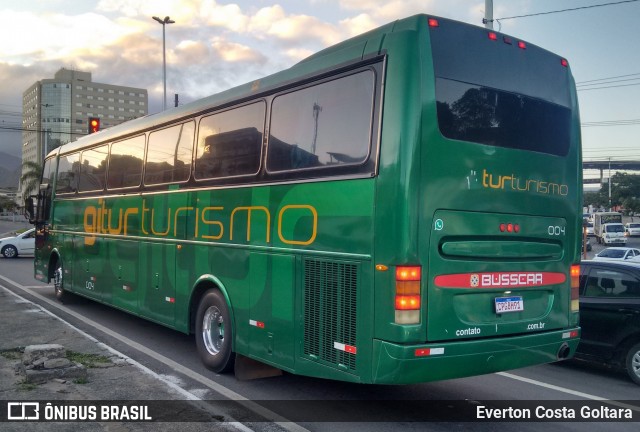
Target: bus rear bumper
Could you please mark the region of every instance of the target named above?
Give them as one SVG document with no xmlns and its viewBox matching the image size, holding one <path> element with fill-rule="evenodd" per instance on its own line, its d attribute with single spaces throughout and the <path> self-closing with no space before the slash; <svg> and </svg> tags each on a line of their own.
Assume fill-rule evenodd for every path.
<svg viewBox="0 0 640 432">
<path fill-rule="evenodd" d="M 372 383 L 387 384 L 399 384 L 425 382 L 491 373 L 545 363 L 573 357 L 579 341 L 579 327 L 555 331 L 500 338 L 452 341 L 414 345 L 402 345 L 374 339 L 373 348 L 373 366 Z"/>
</svg>

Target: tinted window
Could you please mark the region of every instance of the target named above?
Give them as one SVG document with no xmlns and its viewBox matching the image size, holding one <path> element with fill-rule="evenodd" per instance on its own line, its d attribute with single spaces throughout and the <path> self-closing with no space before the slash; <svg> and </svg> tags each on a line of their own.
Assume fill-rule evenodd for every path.
<svg viewBox="0 0 640 432">
<path fill-rule="evenodd" d="M 441 132 L 447 138 L 503 147 L 540 152 L 562 156 L 567 155 L 570 143 L 571 113 L 572 106 L 571 95 L 572 83 L 569 68 L 562 65 L 560 57 L 532 44 L 526 44 L 526 49 L 520 49 L 517 39 L 499 33 L 496 41 L 488 39 L 486 29 L 441 19 L 439 27 L 430 27 L 430 34 L 436 80 L 435 84 L 438 119 Z"/>
<path fill-rule="evenodd" d="M 43 184 L 49 184 L 51 185 L 53 180 L 52 176 L 55 171 L 55 158 L 50 158 L 45 161 L 41 182 Z"/>
<path fill-rule="evenodd" d="M 233 109 L 202 118 L 199 124 L 197 152 L 195 166 L 195 175 L 197 179 L 207 179 L 255 174 L 259 170 L 265 114 L 265 102 L 261 102 Z"/>
<path fill-rule="evenodd" d="M 76 192 L 78 188 L 79 177 L 80 153 L 60 156 L 59 161 L 56 186 L 56 193 L 69 193 Z"/>
<path fill-rule="evenodd" d="M 89 150 L 82 152 L 80 168 L 80 173 L 79 192 L 103 190 L 105 185 L 105 179 L 108 150 L 108 146 L 104 145 L 95 149 Z"/>
<path fill-rule="evenodd" d="M 188 180 L 190 172 L 195 127 L 193 121 L 151 133 L 149 139 L 147 154 L 147 159 L 145 170 L 144 183 L 148 185 L 176 182 L 183 182 Z"/>
<path fill-rule="evenodd" d="M 599 257 L 616 258 L 621 258 L 625 256 L 626 250 L 620 249 L 605 249 L 596 255 Z"/>
<path fill-rule="evenodd" d="M 140 186 L 141 181 L 145 142 L 145 136 L 142 135 L 125 140 L 113 143 L 111 147 L 111 154 L 109 160 L 108 187 L 110 189 Z"/>
<path fill-rule="evenodd" d="M 632 275 L 622 271 L 595 268 L 590 271 L 584 294 L 587 297 L 606 297 L 610 298 L 623 297 L 640 297 L 640 281 Z"/>
<path fill-rule="evenodd" d="M 436 81 L 437 110 L 440 131 L 447 138 L 503 147 L 547 153 L 562 156 L 567 154 L 570 142 L 570 129 L 571 113 L 569 109 L 549 102 L 527 96 L 478 85 L 439 78 Z"/>
<path fill-rule="evenodd" d="M 365 162 L 368 157 L 371 137 L 373 101 L 375 78 L 373 71 L 368 70 L 362 72 L 279 96 L 274 99 L 272 109 L 267 168 L 270 172 L 358 164 Z"/>
</svg>

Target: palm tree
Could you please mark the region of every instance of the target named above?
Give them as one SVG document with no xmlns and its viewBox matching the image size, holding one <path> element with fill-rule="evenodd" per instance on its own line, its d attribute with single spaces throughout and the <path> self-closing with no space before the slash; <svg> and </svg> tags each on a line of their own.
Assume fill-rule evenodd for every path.
<svg viewBox="0 0 640 432">
<path fill-rule="evenodd" d="M 38 190 L 39 185 L 42 173 L 42 165 L 36 162 L 31 161 L 27 161 L 22 164 L 22 174 L 20 178 L 20 183 L 22 186 L 22 196 L 24 202 L 27 198 L 31 195 Z"/>
</svg>

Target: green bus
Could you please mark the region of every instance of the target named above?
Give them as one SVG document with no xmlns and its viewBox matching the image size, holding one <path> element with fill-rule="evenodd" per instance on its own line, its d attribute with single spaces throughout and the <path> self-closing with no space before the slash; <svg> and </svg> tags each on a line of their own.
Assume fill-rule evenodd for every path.
<svg viewBox="0 0 640 432">
<path fill-rule="evenodd" d="M 38 232 L 35 279 L 53 282 L 58 298 L 72 292 L 194 336 L 202 362 L 216 372 L 230 371 L 238 361 L 249 360 L 295 374 L 364 383 L 414 383 L 491 373 L 572 357 L 579 339 L 578 283 L 581 224 L 581 151 L 578 109 L 574 81 L 566 60 L 514 37 L 446 19 L 421 15 L 399 20 L 326 49 L 281 72 L 189 104 L 94 133 L 52 151 L 46 159 L 38 197 L 27 204 Z"/>
</svg>

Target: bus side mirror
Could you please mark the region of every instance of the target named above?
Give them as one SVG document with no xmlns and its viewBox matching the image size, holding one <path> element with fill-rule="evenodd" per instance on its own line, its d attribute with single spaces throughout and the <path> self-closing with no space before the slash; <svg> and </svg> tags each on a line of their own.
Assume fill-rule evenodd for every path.
<svg viewBox="0 0 640 432">
<path fill-rule="evenodd" d="M 34 198 L 31 196 L 25 199 L 25 217 L 30 221 L 28 222 L 34 224 L 35 220 L 34 200 Z"/>
</svg>

